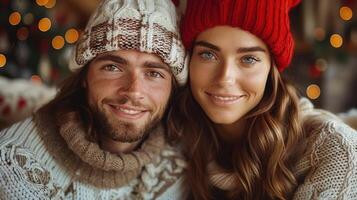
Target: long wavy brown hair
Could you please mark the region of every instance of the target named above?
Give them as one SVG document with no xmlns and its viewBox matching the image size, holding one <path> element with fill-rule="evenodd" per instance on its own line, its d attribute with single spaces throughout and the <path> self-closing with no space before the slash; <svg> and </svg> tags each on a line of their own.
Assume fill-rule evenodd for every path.
<svg viewBox="0 0 357 200">
<path fill-rule="evenodd" d="M 91 110 L 88 104 L 87 97 L 87 92 L 84 86 L 89 66 L 89 64 L 88 64 L 77 71 L 71 74 L 60 83 L 58 92 L 54 99 L 40 109 L 39 108 L 39 112 L 53 113 L 53 117 L 55 125 L 58 127 L 68 122 L 72 122 L 76 123 L 78 122 L 82 123 L 84 127 L 87 134 L 88 140 L 95 142 L 99 142 L 99 135 L 100 131 L 95 121 L 93 112 Z M 167 106 L 170 106 L 171 104 L 173 94 L 179 85 L 174 77 L 172 79 L 172 85 L 171 96 Z M 167 115 L 167 110 L 162 119 L 166 121 Z"/>
<path fill-rule="evenodd" d="M 71 74 L 62 81 L 59 85 L 59 89 L 57 94 L 54 99 L 40 109 L 39 112 L 53 113 L 52 117 L 58 128 L 63 124 L 69 122 L 75 122 L 82 121 L 88 134 L 90 140 L 97 140 L 97 135 L 94 126 L 93 119 L 93 115 L 89 108 L 86 98 L 86 90 L 84 87 L 84 82 L 85 82 L 89 65 L 87 65 L 75 72 Z"/>
<path fill-rule="evenodd" d="M 199 200 L 206 199 L 214 199 L 214 194 L 223 193 L 224 198 L 233 199 L 290 199 L 297 185 L 297 180 L 293 172 L 293 167 L 304 152 L 304 135 L 300 123 L 299 117 L 297 92 L 292 85 L 282 78 L 276 67 L 272 64 L 263 97 L 259 104 L 244 117 L 248 124 L 245 128 L 243 136 L 231 146 L 227 148 L 228 145 L 221 141 L 215 131 L 213 122 L 209 119 L 191 94 L 189 84 L 178 92 L 174 106 L 170 110 L 168 119 L 169 133 L 171 137 L 182 137 L 183 145 L 188 162 L 187 181 L 191 190 L 191 198 Z M 236 177 L 238 187 L 234 191 L 226 192 L 218 189 L 209 184 L 207 166 L 212 158 Z"/>
</svg>

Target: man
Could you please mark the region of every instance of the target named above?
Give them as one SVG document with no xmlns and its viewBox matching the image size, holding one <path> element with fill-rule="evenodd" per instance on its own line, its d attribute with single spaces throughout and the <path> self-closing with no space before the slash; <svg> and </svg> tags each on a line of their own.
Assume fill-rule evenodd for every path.
<svg viewBox="0 0 357 200">
<path fill-rule="evenodd" d="M 165 110 L 175 87 L 185 83 L 188 70 L 184 68 L 185 52 L 178 35 L 175 8 L 169 0 L 106 0 L 101 3 L 89 22 L 84 33 L 78 43 L 70 62 L 70 69 L 74 72 L 62 85 L 55 99 L 43 107 L 32 117 L 5 130 L 0 133 L 0 199 L 184 199 L 184 192 L 181 177 L 185 165 L 181 155 L 166 142 L 164 130 L 160 122 L 165 115 Z"/>
</svg>

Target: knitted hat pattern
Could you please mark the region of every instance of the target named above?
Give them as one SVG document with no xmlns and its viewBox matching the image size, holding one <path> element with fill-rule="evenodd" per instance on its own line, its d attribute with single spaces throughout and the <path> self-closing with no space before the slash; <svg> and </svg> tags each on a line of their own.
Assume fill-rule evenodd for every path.
<svg viewBox="0 0 357 200">
<path fill-rule="evenodd" d="M 181 28 L 183 43 L 187 49 L 191 49 L 193 42 L 199 34 L 207 29 L 222 25 L 226 25 L 240 28 L 255 35 L 267 44 L 277 66 L 279 71 L 283 71 L 290 63 L 293 55 L 294 43 L 290 28 L 289 12 L 291 8 L 298 4 L 300 0 L 187 0 L 187 5 Z"/>
<path fill-rule="evenodd" d="M 73 52 L 69 65 L 70 70 L 74 71 L 84 66 L 98 55 L 107 52 L 119 50 L 137 50 L 143 52 L 157 54 L 164 62 L 170 66 L 171 70 L 177 81 L 181 86 L 187 81 L 187 69 L 185 64 L 186 58 L 185 50 L 180 39 L 178 28 L 177 18 L 174 4 L 169 0 L 103 0 L 91 17 Z"/>
</svg>

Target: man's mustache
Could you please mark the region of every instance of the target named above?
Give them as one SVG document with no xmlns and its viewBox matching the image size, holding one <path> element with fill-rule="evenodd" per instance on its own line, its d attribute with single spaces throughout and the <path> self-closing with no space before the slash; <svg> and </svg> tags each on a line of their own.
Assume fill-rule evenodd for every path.
<svg viewBox="0 0 357 200">
<path fill-rule="evenodd" d="M 123 105 L 125 104 L 130 106 L 137 107 L 143 109 L 149 109 L 149 106 L 141 102 L 141 101 L 134 98 L 132 98 L 128 96 L 122 96 L 124 97 L 114 98 L 107 98 L 103 100 L 103 103 L 117 105 Z"/>
</svg>

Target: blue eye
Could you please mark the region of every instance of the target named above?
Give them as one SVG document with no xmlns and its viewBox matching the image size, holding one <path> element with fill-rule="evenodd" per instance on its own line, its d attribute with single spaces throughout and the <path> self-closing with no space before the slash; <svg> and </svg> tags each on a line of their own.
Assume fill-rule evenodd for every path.
<svg viewBox="0 0 357 200">
<path fill-rule="evenodd" d="M 200 52 L 199 55 L 202 59 L 207 60 L 216 60 L 216 58 L 214 54 L 210 52 L 204 51 L 205 52 Z"/>
<path fill-rule="evenodd" d="M 247 64 L 254 64 L 261 61 L 260 60 L 260 59 L 254 56 L 245 56 L 241 59 L 242 63 Z"/>
</svg>

